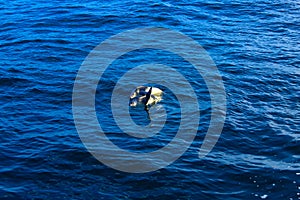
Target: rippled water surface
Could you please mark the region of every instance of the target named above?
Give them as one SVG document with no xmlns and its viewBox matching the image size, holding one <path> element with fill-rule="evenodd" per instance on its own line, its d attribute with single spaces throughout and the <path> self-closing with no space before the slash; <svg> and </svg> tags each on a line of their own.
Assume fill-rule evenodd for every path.
<svg viewBox="0 0 300 200">
<path fill-rule="evenodd" d="M 97 1 L 76 1 L 68 3 L 59 1 L 17 1 L 2 2 L 0 6 L 0 116 L 0 199 L 140 199 L 144 198 L 155 199 L 300 199 L 300 15 L 300 2 L 296 0 L 256 1 L 124 1 L 101 2 Z M 208 129 L 211 111 L 209 93 L 201 76 L 196 83 L 192 81 L 194 76 L 193 70 L 183 70 L 182 73 L 190 80 L 199 100 L 201 115 L 197 136 L 188 150 L 175 162 L 164 169 L 144 174 L 130 174 L 114 170 L 102 164 L 90 154 L 82 143 L 75 128 L 72 112 L 72 93 L 75 77 L 84 59 L 93 48 L 106 39 L 116 34 L 130 29 L 149 26 L 163 27 L 179 31 L 192 38 L 205 48 L 216 64 L 222 76 L 227 96 L 227 114 L 224 129 L 218 142 L 211 153 L 202 159 L 198 159 L 198 150 Z M 109 71 L 100 82 L 97 91 L 96 109 L 98 119 L 108 133 L 111 140 L 123 148 L 133 151 L 149 151 L 160 148 L 171 140 L 178 128 L 179 118 L 178 102 L 171 92 L 162 101 L 171 107 L 168 111 L 171 117 L 165 127 L 166 134 L 161 134 L 148 141 L 132 140 L 124 134 L 113 124 L 110 111 L 109 99 L 114 85 L 127 68 L 149 63 L 160 63 L 177 67 L 193 67 L 182 59 L 168 52 L 149 50 L 130 52 L 115 61 L 112 66 L 118 66 L 119 70 Z M 147 120 L 141 122 L 135 117 L 137 123 L 148 123 Z M 140 118 L 147 119 L 143 113 Z"/>
</svg>

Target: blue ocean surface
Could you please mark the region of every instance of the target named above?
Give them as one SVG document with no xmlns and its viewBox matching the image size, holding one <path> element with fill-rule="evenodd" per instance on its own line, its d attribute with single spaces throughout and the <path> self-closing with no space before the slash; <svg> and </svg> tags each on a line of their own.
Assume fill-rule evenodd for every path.
<svg viewBox="0 0 300 200">
<path fill-rule="evenodd" d="M 0 199 L 284 199 L 293 200 L 300 199 L 300 4 L 298 0 L 273 1 L 269 0 L 197 1 L 192 0 L 168 1 L 115 0 L 111 1 L 39 1 L 18 0 L 14 1 L 2 1 L 0 5 L 0 158 Z M 162 132 L 149 140 L 130 137 L 122 132 L 115 124 L 110 109 L 110 100 L 113 88 L 120 77 L 129 69 L 139 65 L 150 63 L 159 63 L 181 69 L 189 69 L 180 71 L 191 84 L 198 98 L 201 113 L 196 137 L 190 147 L 178 160 L 166 167 L 149 173 L 127 173 L 110 168 L 99 161 L 86 149 L 77 132 L 72 113 L 72 95 L 74 82 L 81 65 L 90 52 L 103 41 L 121 32 L 142 27 L 163 27 L 183 33 L 198 42 L 208 53 L 214 61 L 222 77 L 227 99 L 227 110 L 225 123 L 221 136 L 212 151 L 204 158 L 198 158 L 198 152 L 209 126 L 211 114 L 210 94 L 202 77 L 196 76 L 192 65 L 180 57 L 165 51 L 147 49 L 128 52 L 111 64 L 110 69 L 99 81 L 96 96 L 96 108 L 98 120 L 111 141 L 121 148 L 137 153 L 154 151 L 166 145 L 176 134 L 180 121 L 180 105 L 173 92 L 161 86 L 165 92 L 162 104 L 168 105 L 168 119 Z M 132 109 L 132 118 L 138 124 L 144 125 L 149 123 L 146 112 Z"/>
</svg>

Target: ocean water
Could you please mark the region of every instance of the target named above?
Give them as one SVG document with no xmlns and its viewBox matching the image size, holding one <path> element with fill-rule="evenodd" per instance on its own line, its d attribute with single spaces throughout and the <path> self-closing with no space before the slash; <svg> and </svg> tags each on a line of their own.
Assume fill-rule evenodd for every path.
<svg viewBox="0 0 300 200">
<path fill-rule="evenodd" d="M 0 199 L 194 199 L 300 199 L 300 24 L 300 2 L 296 0 L 260 1 L 228 1 L 116 1 L 109 2 L 87 1 L 64 2 L 60 1 L 17 1 L 2 2 L 0 6 L 0 139 Z M 191 82 L 199 100 L 201 114 L 197 135 L 188 150 L 175 162 L 164 168 L 153 172 L 138 174 L 121 172 L 106 166 L 91 155 L 81 141 L 75 126 L 72 111 L 72 95 L 74 82 L 79 68 L 90 51 L 104 40 L 121 32 L 140 27 L 162 27 L 178 31 L 194 39 L 205 49 L 214 61 L 222 76 L 227 98 L 227 112 L 224 127 L 219 140 L 213 149 L 205 158 L 199 159 L 198 150 L 208 129 L 211 112 L 210 95 L 201 76 L 193 84 L 194 70 L 187 70 L 182 72 Z M 97 89 L 96 100 L 97 117 L 112 141 L 121 147 L 135 152 L 146 152 L 161 148 L 171 140 L 178 128 L 180 109 L 171 109 L 179 107 L 177 99 L 167 88 L 163 88 L 167 93 L 162 103 L 172 105 L 164 133 L 148 140 L 137 141 L 123 134 L 112 122 L 109 102 L 102 99 L 109 99 L 114 85 L 127 68 L 154 62 L 171 65 L 179 68 L 183 66 L 191 67 L 186 61 L 167 52 L 150 49 L 130 52 L 111 64 L 119 67 L 119 71 L 110 71 L 102 79 Z M 148 124 L 146 112 L 133 112 L 133 118 L 136 124 Z"/>
</svg>

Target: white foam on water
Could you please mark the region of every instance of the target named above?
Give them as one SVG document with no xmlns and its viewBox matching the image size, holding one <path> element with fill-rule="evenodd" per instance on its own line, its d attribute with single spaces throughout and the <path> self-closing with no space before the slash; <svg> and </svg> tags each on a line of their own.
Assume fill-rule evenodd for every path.
<svg viewBox="0 0 300 200">
<path fill-rule="evenodd" d="M 261 199 L 265 199 L 269 196 L 267 195 L 263 195 L 262 194 Z"/>
</svg>

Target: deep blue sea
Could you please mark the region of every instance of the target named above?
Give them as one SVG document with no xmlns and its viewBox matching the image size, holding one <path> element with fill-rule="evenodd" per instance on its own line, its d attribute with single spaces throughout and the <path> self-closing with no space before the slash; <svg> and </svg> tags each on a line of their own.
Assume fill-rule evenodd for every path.
<svg viewBox="0 0 300 200">
<path fill-rule="evenodd" d="M 0 166 L 0 199 L 263 199 L 282 199 L 293 200 L 300 199 L 300 2 L 296 0 L 255 0 L 193 1 L 195 0 L 167 1 L 116 0 L 110 1 L 39 1 L 18 0 L 14 1 L 1 1 L 0 8 Z M 166 167 L 149 173 L 127 173 L 113 169 L 99 162 L 86 148 L 80 139 L 75 126 L 72 110 L 72 95 L 74 82 L 81 65 L 90 52 L 103 41 L 118 33 L 140 27 L 163 27 L 183 33 L 198 42 L 208 53 L 214 61 L 222 77 L 227 99 L 227 110 L 225 123 L 221 136 L 213 149 L 206 157 L 199 159 L 198 152 L 209 126 L 211 112 L 210 95 L 201 76 L 195 83 L 193 70 L 183 70 L 183 74 L 191 83 L 199 100 L 201 115 L 197 135 L 189 148 L 178 160 Z M 112 141 L 122 148 L 137 152 L 146 152 L 161 148 L 171 140 L 178 128 L 180 110 L 169 110 L 166 132 L 149 141 L 134 139 L 126 136 L 112 121 L 109 102 L 100 98 L 111 98 L 111 92 L 118 79 L 127 68 L 149 63 L 162 63 L 180 68 L 181 66 L 192 67 L 186 61 L 167 52 L 148 49 L 128 53 L 112 63 L 111 67 L 118 70 L 109 70 L 97 89 L 96 100 L 97 117 Z M 176 108 L 180 105 L 167 88 L 163 88 L 166 92 L 163 102 Z M 137 124 L 149 123 L 144 111 L 140 116 L 132 116 Z"/>
</svg>

